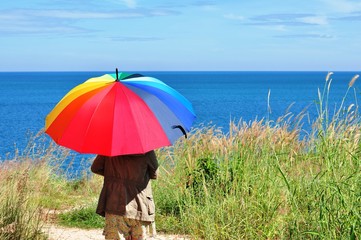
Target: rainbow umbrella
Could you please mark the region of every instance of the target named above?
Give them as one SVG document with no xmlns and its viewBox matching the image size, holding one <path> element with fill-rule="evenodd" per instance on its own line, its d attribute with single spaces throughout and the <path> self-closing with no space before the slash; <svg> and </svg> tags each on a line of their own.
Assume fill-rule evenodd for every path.
<svg viewBox="0 0 361 240">
<path fill-rule="evenodd" d="M 190 102 L 178 92 L 158 79 L 137 74 L 121 73 L 117 70 L 115 74 L 108 74 L 98 77 L 92 78 L 70 90 L 48 115 L 45 122 L 45 132 L 58 144 L 82 153 L 98 154 L 108 156 L 131 154 L 141 154 L 162 147 L 171 145 L 179 138 L 189 131 L 195 118 L 195 114 Z"/>
</svg>

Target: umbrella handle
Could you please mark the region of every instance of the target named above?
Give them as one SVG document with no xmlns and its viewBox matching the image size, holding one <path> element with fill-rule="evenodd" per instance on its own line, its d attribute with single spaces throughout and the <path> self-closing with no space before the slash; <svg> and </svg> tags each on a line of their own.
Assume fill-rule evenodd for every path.
<svg viewBox="0 0 361 240">
<path fill-rule="evenodd" d="M 182 132 L 184 134 L 185 138 L 187 138 L 187 134 L 184 128 L 180 125 L 173 125 L 172 128 L 173 129 L 179 128 Z"/>
</svg>

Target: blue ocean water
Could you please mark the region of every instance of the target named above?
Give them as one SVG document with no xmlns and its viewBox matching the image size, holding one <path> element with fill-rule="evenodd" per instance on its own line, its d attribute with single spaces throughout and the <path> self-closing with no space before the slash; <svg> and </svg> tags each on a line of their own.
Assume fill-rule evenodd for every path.
<svg viewBox="0 0 361 240">
<path fill-rule="evenodd" d="M 211 124 L 221 128 L 227 132 L 230 120 L 237 122 L 241 119 L 248 122 L 257 119 L 267 118 L 276 119 L 280 116 L 284 115 L 286 110 L 292 105 L 290 111 L 297 114 L 307 107 L 310 120 L 317 115 L 316 106 L 318 100 L 317 89 L 323 90 L 327 72 L 138 72 L 144 75 L 155 77 L 163 81 L 178 91 L 191 101 L 197 115 L 195 126 Z M 61 98 L 71 89 L 91 77 L 102 75 L 106 72 L 1 72 L 0 77 L 0 160 L 12 157 L 16 149 L 22 150 L 26 145 L 29 135 L 38 133 L 44 126 L 44 120 L 46 116 Z M 332 76 L 332 82 L 329 99 L 330 106 L 339 106 L 347 90 L 349 82 L 357 72 L 335 72 Z M 354 85 L 356 92 L 357 98 L 351 90 L 344 105 L 354 103 L 359 97 L 358 82 Z"/>
</svg>

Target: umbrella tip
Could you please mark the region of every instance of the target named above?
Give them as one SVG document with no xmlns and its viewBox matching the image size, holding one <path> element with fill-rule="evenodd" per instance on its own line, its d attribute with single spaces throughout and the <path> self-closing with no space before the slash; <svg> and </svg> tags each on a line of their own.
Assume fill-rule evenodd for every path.
<svg viewBox="0 0 361 240">
<path fill-rule="evenodd" d="M 119 81 L 118 74 L 118 68 L 116 68 L 116 81 L 118 82 Z"/>
</svg>

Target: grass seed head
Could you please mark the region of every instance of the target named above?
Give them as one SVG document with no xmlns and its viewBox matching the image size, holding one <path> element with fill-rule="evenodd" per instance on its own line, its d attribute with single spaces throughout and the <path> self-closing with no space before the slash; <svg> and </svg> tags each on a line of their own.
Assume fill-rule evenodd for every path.
<svg viewBox="0 0 361 240">
<path fill-rule="evenodd" d="M 333 73 L 334 72 L 328 72 L 327 76 L 326 77 L 326 83 L 328 81 Z"/>
<path fill-rule="evenodd" d="M 357 73 L 351 80 L 349 83 L 349 87 L 352 87 L 353 85 L 359 77 L 359 76 Z"/>
</svg>

